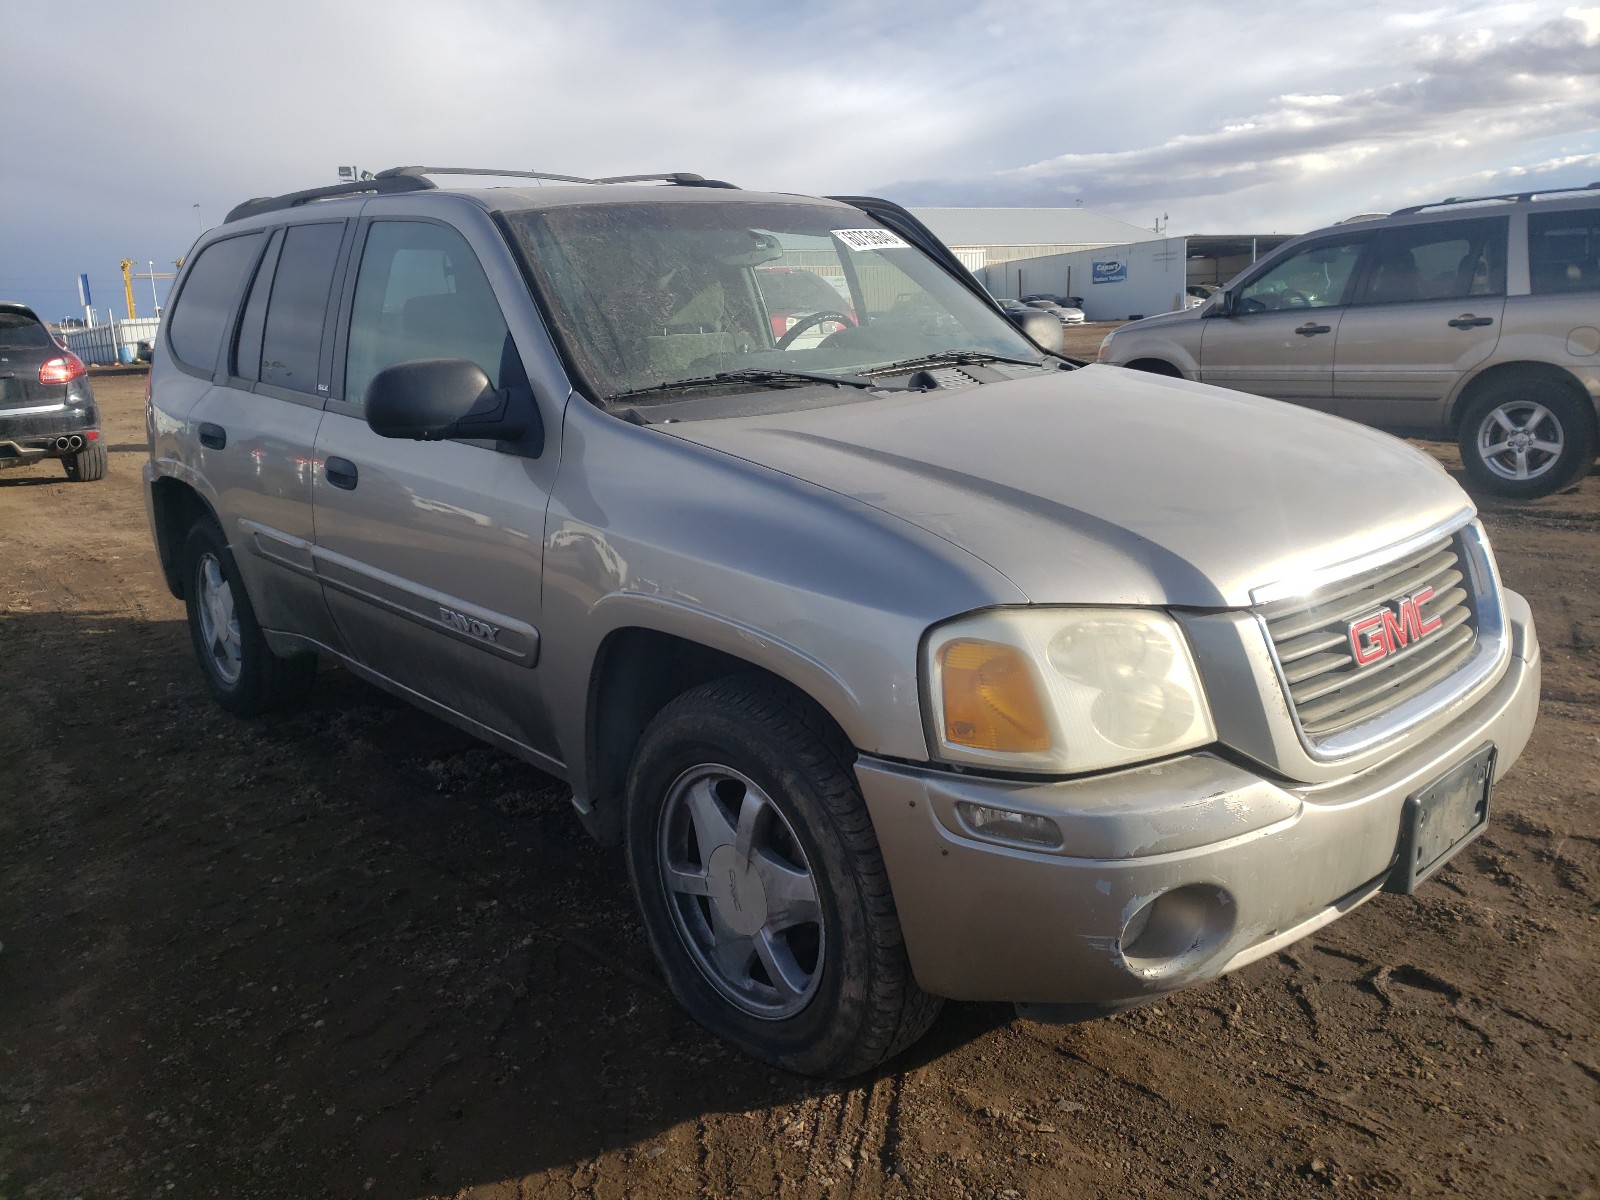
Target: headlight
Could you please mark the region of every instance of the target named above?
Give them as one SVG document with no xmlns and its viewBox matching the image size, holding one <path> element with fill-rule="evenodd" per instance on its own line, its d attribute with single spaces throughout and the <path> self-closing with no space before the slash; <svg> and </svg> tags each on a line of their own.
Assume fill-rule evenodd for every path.
<svg viewBox="0 0 1600 1200">
<path fill-rule="evenodd" d="M 1026 771 L 1073 773 L 1123 765 L 1205 745 L 1216 739 L 1210 712 L 1187 643 L 1174 620 L 1153 609 L 997 609 L 960 619 L 933 630 L 925 647 L 924 673 L 931 721 L 941 759 Z"/>
<path fill-rule="evenodd" d="M 1109 356 L 1110 347 L 1115 331 L 1107 333 L 1100 345 L 1097 352 L 1097 361 L 1102 362 L 1106 361 Z"/>
</svg>

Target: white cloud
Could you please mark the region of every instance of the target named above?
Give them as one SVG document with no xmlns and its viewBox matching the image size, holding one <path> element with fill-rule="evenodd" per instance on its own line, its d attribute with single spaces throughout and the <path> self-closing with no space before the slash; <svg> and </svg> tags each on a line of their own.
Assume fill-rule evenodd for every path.
<svg viewBox="0 0 1600 1200">
<path fill-rule="evenodd" d="M 1210 131 L 1175 134 L 1156 144 L 1109 151 L 1060 154 L 986 177 L 902 184 L 892 190 L 922 202 L 1059 203 L 1067 184 L 1080 191 L 1090 206 L 1120 215 L 1160 204 L 1189 222 L 1288 220 L 1303 227 L 1343 215 L 1342 209 L 1387 204 L 1380 182 L 1391 194 L 1443 194 L 1452 181 L 1573 173 L 1591 160 L 1584 153 L 1542 154 L 1555 139 L 1574 139 L 1588 148 L 1600 148 L 1600 33 L 1573 13 L 1511 31 L 1495 26 L 1424 35 L 1411 43 L 1398 80 L 1342 92 L 1310 90 L 1280 94 L 1256 112 L 1222 121 Z"/>
<path fill-rule="evenodd" d="M 195 202 L 208 225 L 244 197 L 331 182 L 341 162 L 374 169 L 409 162 L 528 167 L 582 174 L 689 169 L 755 187 L 812 192 L 881 190 L 902 199 L 988 203 L 1082 203 L 1142 223 L 1167 210 L 1177 228 L 1305 228 L 1349 213 L 1501 184 L 1509 175 L 1577 181 L 1600 148 L 1600 9 L 1475 0 L 1445 6 L 1352 0 L 1333 6 L 1097 0 L 828 0 L 780 8 L 726 0 L 591 0 L 583 5 L 545 0 L 280 0 L 268 7 L 171 0 L 133 19 L 113 0 L 83 0 L 52 13 L 51 45 L 72 47 L 68 68 L 54 52 L 8 59 L 8 94 L 27 99 L 8 125 L 0 192 L 4 227 L 27 235 L 0 239 L 0 291 L 68 312 L 75 273 L 88 269 L 101 296 L 119 291 L 116 261 L 176 258 L 196 234 Z M 34 22 L 19 5 L 0 5 L 0 36 L 9 46 L 35 43 Z"/>
</svg>

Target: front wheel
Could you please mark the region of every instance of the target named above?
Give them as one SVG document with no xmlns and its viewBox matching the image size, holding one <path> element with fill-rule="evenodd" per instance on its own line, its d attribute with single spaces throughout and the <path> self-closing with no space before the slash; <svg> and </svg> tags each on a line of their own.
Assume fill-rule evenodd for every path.
<svg viewBox="0 0 1600 1200">
<path fill-rule="evenodd" d="M 201 519 L 192 526 L 185 543 L 185 601 L 192 644 L 210 692 L 220 706 L 235 715 L 249 716 L 290 706 L 302 700 L 309 691 L 316 671 L 316 658 L 311 653 L 279 658 L 267 645 L 222 530 L 210 519 Z"/>
<path fill-rule="evenodd" d="M 1569 484 L 1587 471 L 1594 459 L 1595 441 L 1593 413 L 1588 403 L 1557 383 L 1535 378 L 1501 380 L 1486 387 L 1464 412 L 1457 441 L 1468 476 L 1485 490 L 1509 497 L 1532 498 L 1547 495 Z"/>
<path fill-rule="evenodd" d="M 844 1077 L 872 1068 L 923 1035 L 942 1002 L 920 991 L 912 976 L 879 847 L 850 766 L 850 749 L 812 703 L 767 678 L 733 676 L 695 688 L 668 705 L 645 730 L 629 777 L 626 855 L 648 938 L 672 993 L 699 1024 L 766 1061 L 809 1076 Z"/>
</svg>

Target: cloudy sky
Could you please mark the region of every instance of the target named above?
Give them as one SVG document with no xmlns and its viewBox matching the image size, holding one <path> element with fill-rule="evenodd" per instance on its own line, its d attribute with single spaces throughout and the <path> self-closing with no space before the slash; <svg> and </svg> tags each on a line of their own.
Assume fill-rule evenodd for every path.
<svg viewBox="0 0 1600 1200">
<path fill-rule="evenodd" d="M 451 0 L 277 0 L 261 5 L 173 0 L 141 8 L 82 0 L 53 8 L 46 26 L 21 3 L 0 6 L 11 116 L 0 149 L 0 297 L 25 299 L 51 319 L 76 311 L 76 274 L 89 272 L 97 306 L 124 309 L 118 263 L 124 256 L 163 270 L 239 199 L 336 181 L 338 164 L 530 167 L 579 175 L 686 169 L 776 191 L 875 192 L 911 204 L 1074 204 L 1148 226 L 1165 212 L 1171 232 L 1298 232 L 1351 215 L 1452 195 L 1600 180 L 1600 6 L 1458 0 L 1446 8 L 1397 0 L 1345 0 L 1333 5 L 1145 0 L 809 0 L 803 5 L 724 0 Z M 139 280 L 136 300 L 148 316 L 151 284 Z"/>
</svg>

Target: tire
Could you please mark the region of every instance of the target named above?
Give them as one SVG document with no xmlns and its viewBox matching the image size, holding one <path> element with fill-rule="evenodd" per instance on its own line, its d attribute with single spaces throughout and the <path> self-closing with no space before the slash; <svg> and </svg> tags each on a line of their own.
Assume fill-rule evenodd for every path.
<svg viewBox="0 0 1600 1200">
<path fill-rule="evenodd" d="M 184 544 L 184 596 L 191 639 L 203 675 L 214 699 L 225 710 L 241 717 L 295 706 L 304 700 L 313 682 L 317 663 L 312 653 L 280 658 L 270 650 L 260 629 L 231 552 L 219 526 L 209 517 L 195 521 Z"/>
<path fill-rule="evenodd" d="M 1492 381 L 1466 407 L 1459 427 L 1458 444 L 1468 478 L 1483 490 L 1507 497 L 1532 498 L 1552 494 L 1588 472 L 1595 456 L 1595 420 L 1589 401 L 1558 383 L 1531 375 Z"/>
<path fill-rule="evenodd" d="M 627 782 L 626 842 L 629 871 L 652 950 L 674 996 L 700 1025 L 768 1063 L 807 1075 L 841 1079 L 870 1069 L 916 1041 L 935 1019 L 943 1000 L 920 991 L 912 975 L 881 854 L 851 766 L 854 753 L 815 704 L 774 681 L 752 673 L 711 681 L 676 698 L 646 727 Z M 747 854 L 736 843 L 747 835 Z"/>
<path fill-rule="evenodd" d="M 108 451 L 103 442 L 98 441 L 87 445 L 76 454 L 61 459 L 67 479 L 76 482 L 86 482 L 102 480 L 106 475 L 108 467 Z"/>
</svg>

